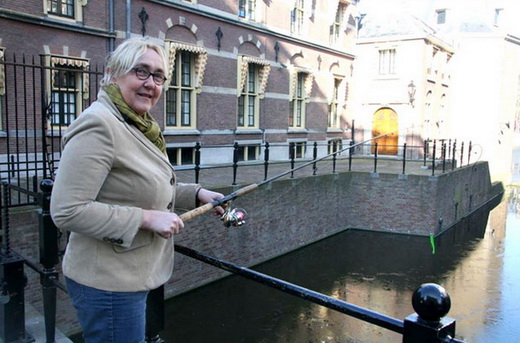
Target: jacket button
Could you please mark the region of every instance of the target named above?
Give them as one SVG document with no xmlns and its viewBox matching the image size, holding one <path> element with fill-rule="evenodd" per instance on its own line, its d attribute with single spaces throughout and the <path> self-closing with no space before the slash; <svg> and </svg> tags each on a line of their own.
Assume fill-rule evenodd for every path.
<svg viewBox="0 0 520 343">
<path fill-rule="evenodd" d="M 170 179 L 170 184 L 173 185 L 174 185 L 175 181 L 175 179 L 173 178 Z"/>
<path fill-rule="evenodd" d="M 167 205 L 167 209 L 169 210 L 173 207 L 173 203 L 171 202 Z"/>
<path fill-rule="evenodd" d="M 116 242 L 118 244 L 122 244 L 123 242 L 123 240 L 121 239 L 117 239 Z"/>
</svg>

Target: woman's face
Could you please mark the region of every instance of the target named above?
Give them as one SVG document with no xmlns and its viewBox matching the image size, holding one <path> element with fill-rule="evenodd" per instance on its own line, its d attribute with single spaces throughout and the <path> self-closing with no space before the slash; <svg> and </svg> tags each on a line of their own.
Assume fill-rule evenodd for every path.
<svg viewBox="0 0 520 343">
<path fill-rule="evenodd" d="M 162 85 L 157 85 L 154 81 L 151 75 L 145 80 L 142 80 L 137 77 L 135 71 L 131 70 L 130 72 L 115 79 L 115 83 L 119 86 L 124 100 L 137 114 L 142 115 L 145 113 L 150 111 L 156 104 L 162 92 Z M 152 73 L 158 73 L 165 74 L 164 65 L 163 61 L 159 54 L 152 49 L 148 49 L 144 55 L 138 60 L 134 68 L 142 68 Z"/>
</svg>

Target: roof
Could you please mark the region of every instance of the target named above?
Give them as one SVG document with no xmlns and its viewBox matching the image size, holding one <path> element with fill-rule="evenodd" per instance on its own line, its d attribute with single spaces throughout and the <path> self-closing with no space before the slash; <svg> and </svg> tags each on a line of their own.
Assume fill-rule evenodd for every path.
<svg viewBox="0 0 520 343">
<path fill-rule="evenodd" d="M 435 34 L 435 30 L 419 19 L 411 14 L 399 13 L 387 13 L 381 14 L 368 14 L 364 16 L 360 23 L 359 38 L 363 38 L 404 35 L 415 35 L 426 36 Z"/>
</svg>

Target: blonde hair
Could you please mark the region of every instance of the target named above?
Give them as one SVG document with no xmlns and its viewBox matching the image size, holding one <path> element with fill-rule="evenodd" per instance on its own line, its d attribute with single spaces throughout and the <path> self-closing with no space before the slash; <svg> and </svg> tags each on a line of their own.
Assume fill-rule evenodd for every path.
<svg viewBox="0 0 520 343">
<path fill-rule="evenodd" d="M 126 40 L 115 49 L 109 57 L 104 75 L 100 83 L 103 86 L 111 83 L 112 79 L 126 74 L 131 71 L 141 57 L 145 54 L 148 49 L 151 49 L 158 53 L 162 59 L 164 64 L 163 69 L 167 78 L 169 77 L 168 72 L 166 55 L 163 48 L 146 38 L 132 38 L 127 40 Z"/>
</svg>

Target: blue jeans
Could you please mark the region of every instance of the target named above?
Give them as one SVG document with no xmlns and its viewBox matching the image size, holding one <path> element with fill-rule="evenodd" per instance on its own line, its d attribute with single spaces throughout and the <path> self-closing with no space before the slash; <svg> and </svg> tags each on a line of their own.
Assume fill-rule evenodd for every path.
<svg viewBox="0 0 520 343">
<path fill-rule="evenodd" d="M 86 343 L 145 343 L 146 301 L 148 291 L 136 292 L 114 292 L 101 290 L 82 285 L 68 278 L 66 279 L 68 293 L 77 312 L 77 318 L 83 330 L 83 337 Z"/>
</svg>

